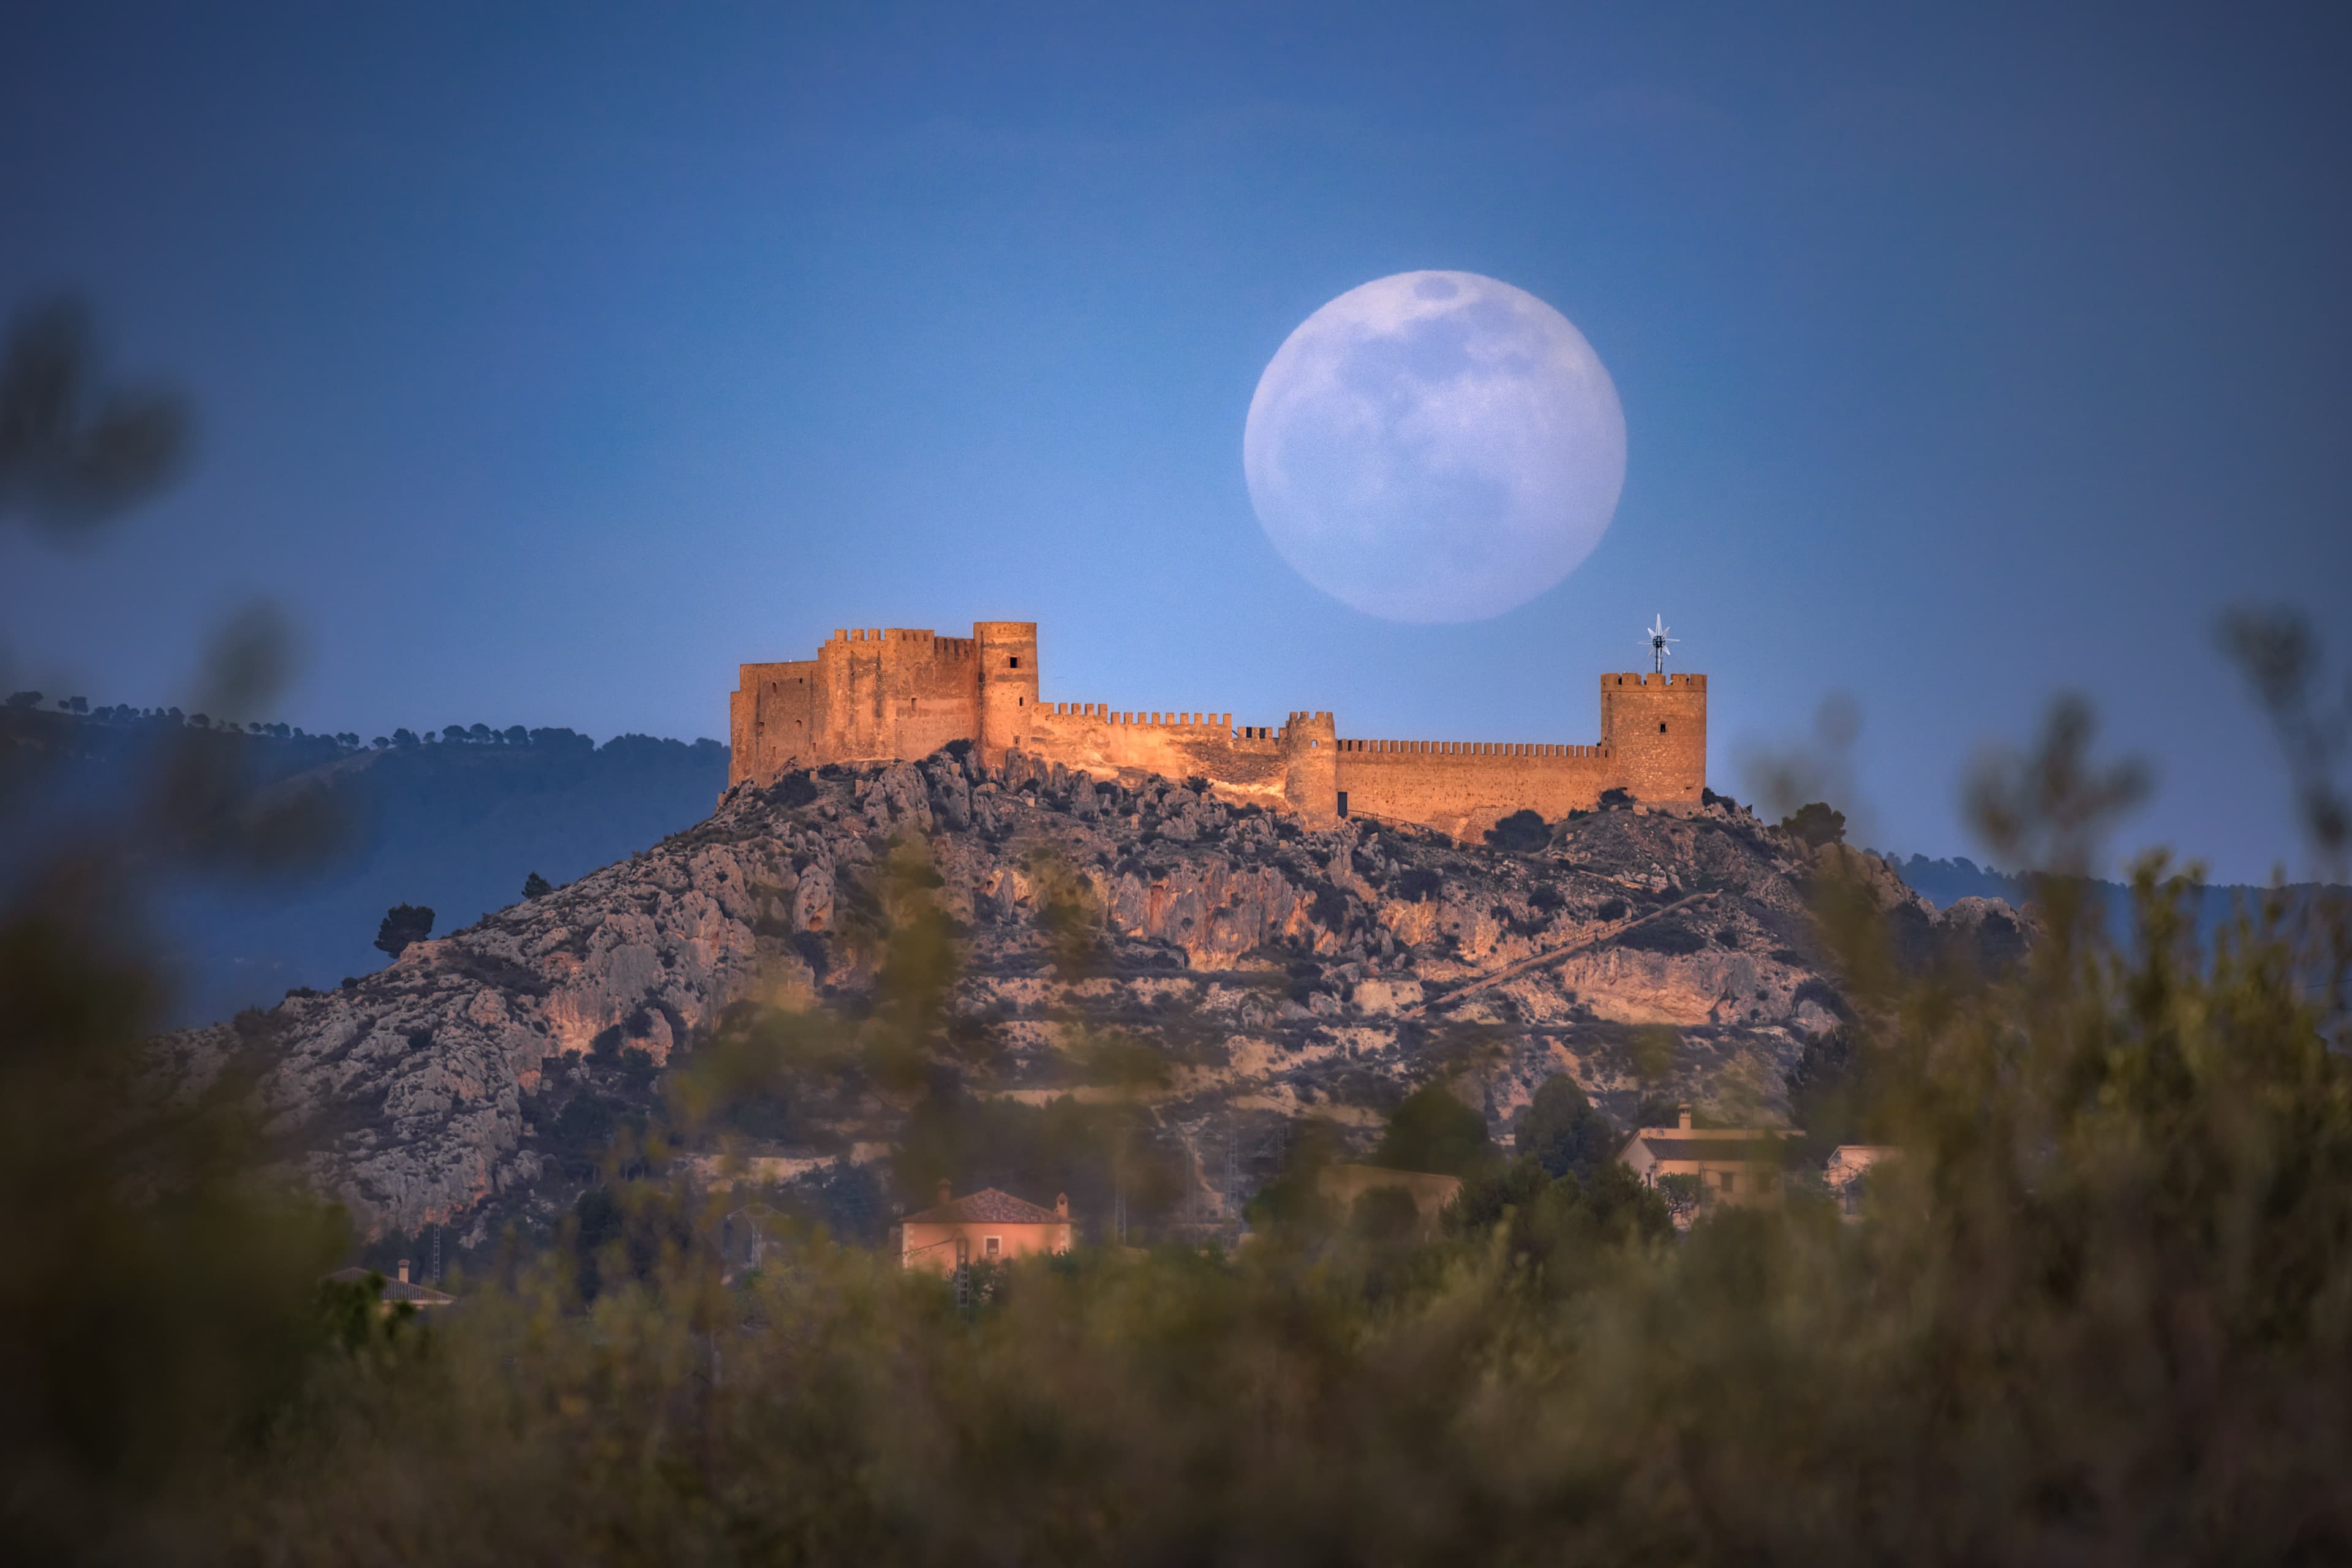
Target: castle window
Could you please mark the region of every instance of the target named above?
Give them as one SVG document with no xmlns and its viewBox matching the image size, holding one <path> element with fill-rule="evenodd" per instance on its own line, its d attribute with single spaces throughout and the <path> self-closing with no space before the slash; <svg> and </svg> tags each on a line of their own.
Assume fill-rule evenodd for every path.
<svg viewBox="0 0 2352 1568">
<path fill-rule="evenodd" d="M 1020 661 L 1017 656 L 1011 656 L 1008 660 L 1008 668 L 1017 669 L 1020 666 Z"/>
<path fill-rule="evenodd" d="M 1663 734 L 1667 732 L 1667 723 L 1662 721 L 1659 726 L 1659 732 Z"/>
</svg>

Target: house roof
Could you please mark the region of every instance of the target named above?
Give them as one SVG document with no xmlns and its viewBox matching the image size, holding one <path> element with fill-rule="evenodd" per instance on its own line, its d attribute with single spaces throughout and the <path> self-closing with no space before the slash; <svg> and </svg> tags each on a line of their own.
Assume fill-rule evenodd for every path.
<svg viewBox="0 0 2352 1568">
<path fill-rule="evenodd" d="M 407 1302 L 422 1307 L 454 1304 L 455 1297 L 429 1287 L 383 1276 L 377 1270 L 357 1266 L 335 1270 L 325 1278 L 341 1283 L 365 1283 L 372 1276 L 382 1279 L 381 1300 L 388 1303 Z"/>
<path fill-rule="evenodd" d="M 1754 1139 L 1742 1141 L 1698 1140 L 1679 1137 L 1641 1136 L 1633 1141 L 1646 1147 L 1654 1160 L 1664 1162 L 1778 1164 L 1781 1159 L 1784 1146 L 1779 1139 Z"/>
<path fill-rule="evenodd" d="M 902 1223 L 1045 1224 L 1069 1224 L 1067 1216 L 993 1188 L 986 1188 L 922 1211 L 903 1215 Z"/>
</svg>

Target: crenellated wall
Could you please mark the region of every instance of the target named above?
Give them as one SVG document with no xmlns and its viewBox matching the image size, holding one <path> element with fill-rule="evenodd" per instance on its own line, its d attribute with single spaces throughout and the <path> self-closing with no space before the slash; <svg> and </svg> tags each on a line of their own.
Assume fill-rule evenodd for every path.
<svg viewBox="0 0 2352 1568">
<path fill-rule="evenodd" d="M 1596 805 L 1602 791 L 1618 784 L 1615 756 L 1607 747 L 1562 744 L 1384 741 L 1341 741 L 1336 787 L 1346 795 L 1349 815 L 1423 823 L 1464 837 L 1519 809 L 1531 809 L 1550 820 Z"/>
<path fill-rule="evenodd" d="M 1605 790 L 1622 789 L 1646 804 L 1696 804 L 1706 784 L 1706 677 L 1612 674 L 1601 676 L 1600 745 L 1341 740 L 1330 711 L 1294 711 L 1281 726 L 1234 726 L 1231 712 L 1113 710 L 1103 704 L 1042 701 L 1035 623 L 978 622 L 969 640 L 900 628 L 835 632 L 812 660 L 743 665 L 730 702 L 731 783 L 768 784 L 790 769 L 835 763 L 922 758 L 954 741 L 971 741 L 991 767 L 1013 751 L 1104 777 L 1130 773 L 1202 778 L 1226 797 L 1256 802 L 1319 825 L 1344 814 L 1419 823 L 1467 837 L 1516 810 L 1531 809 L 1549 819 L 1594 805 Z"/>
</svg>

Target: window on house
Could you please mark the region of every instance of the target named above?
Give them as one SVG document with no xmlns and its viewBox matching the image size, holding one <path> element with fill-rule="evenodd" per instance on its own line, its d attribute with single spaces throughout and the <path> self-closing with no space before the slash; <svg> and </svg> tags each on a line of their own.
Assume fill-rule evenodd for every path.
<svg viewBox="0 0 2352 1568">
<path fill-rule="evenodd" d="M 985 1238 L 984 1247 L 984 1256 L 992 1258 L 999 1257 L 1001 1252 L 1001 1237 L 992 1236 Z"/>
<path fill-rule="evenodd" d="M 1727 1194 L 1733 1194 L 1737 1188 L 1737 1173 L 1726 1172 L 1719 1174 L 1720 1190 Z"/>
</svg>

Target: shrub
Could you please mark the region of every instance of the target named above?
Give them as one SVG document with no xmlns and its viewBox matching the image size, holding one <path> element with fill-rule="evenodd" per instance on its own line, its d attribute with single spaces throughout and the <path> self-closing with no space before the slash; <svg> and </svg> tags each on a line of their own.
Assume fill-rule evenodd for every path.
<svg viewBox="0 0 2352 1568">
<path fill-rule="evenodd" d="M 1373 1163 L 1394 1169 L 1467 1176 L 1484 1168 L 1494 1156 L 1485 1116 L 1462 1101 L 1444 1082 L 1432 1082 L 1412 1092 L 1396 1108 L 1373 1157 Z"/>
<path fill-rule="evenodd" d="M 1520 1123 L 1515 1141 L 1519 1152 L 1533 1159 L 1552 1177 L 1572 1174 L 1585 1181 L 1614 1157 L 1619 1136 L 1608 1120 L 1593 1107 L 1574 1078 L 1563 1072 L 1547 1079 L 1533 1098 Z"/>
<path fill-rule="evenodd" d="M 1500 819 L 1484 836 L 1486 845 L 1505 852 L 1524 854 L 1538 852 L 1549 846 L 1550 835 L 1549 826 L 1538 814 L 1530 809 L 1522 809 Z"/>
<path fill-rule="evenodd" d="M 1844 841 L 1845 819 L 1843 814 L 1820 802 L 1806 804 L 1790 816 L 1784 818 L 1780 826 L 1812 849 Z"/>
<path fill-rule="evenodd" d="M 1601 921 L 1614 921 L 1623 919 L 1629 911 L 1629 905 L 1623 898 L 1612 896 L 1597 906 L 1595 913 Z"/>
<path fill-rule="evenodd" d="M 1679 921 L 1669 920 L 1654 921 L 1633 927 L 1616 939 L 1618 947 L 1676 956 L 1685 956 L 1700 952 L 1707 945 L 1706 938 L 1700 932 Z"/>
<path fill-rule="evenodd" d="M 1388 890 L 1399 899 L 1417 902 L 1425 902 L 1439 896 L 1443 889 L 1443 878 L 1436 870 L 1424 867 L 1411 867 L 1397 874 L 1390 882 Z"/>
<path fill-rule="evenodd" d="M 435 912 L 430 907 L 402 904 L 390 908 L 381 922 L 373 945 L 396 961 L 408 947 L 427 939 L 435 921 Z"/>
<path fill-rule="evenodd" d="M 818 797 L 820 791 L 814 781 L 806 770 L 785 773 L 766 791 L 766 799 L 774 806 L 789 809 L 807 805 Z"/>
</svg>

